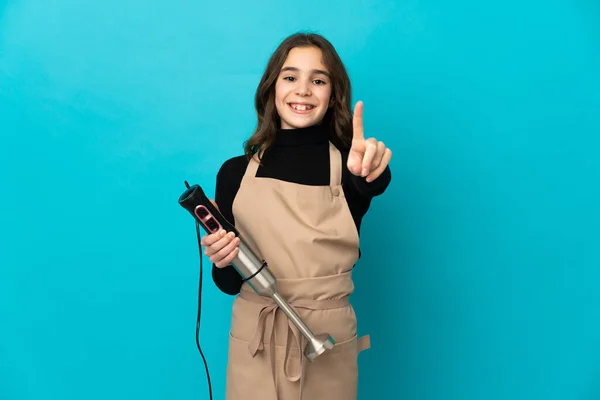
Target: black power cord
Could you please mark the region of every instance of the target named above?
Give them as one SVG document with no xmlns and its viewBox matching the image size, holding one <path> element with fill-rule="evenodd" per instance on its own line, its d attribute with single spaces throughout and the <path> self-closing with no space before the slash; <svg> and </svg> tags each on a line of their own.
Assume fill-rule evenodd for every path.
<svg viewBox="0 0 600 400">
<path fill-rule="evenodd" d="M 213 399 L 211 382 L 210 375 L 206 359 L 201 348 L 199 341 L 200 322 L 201 316 L 201 300 L 202 292 L 203 270 L 203 258 L 199 224 L 196 220 L 196 231 L 198 243 L 200 262 L 199 282 L 198 291 L 198 307 L 197 311 L 196 334 L 196 343 L 201 356 L 203 360 L 206 372 L 208 383 L 209 395 L 210 400 Z M 185 184 L 188 189 L 190 186 L 186 180 Z"/>
</svg>

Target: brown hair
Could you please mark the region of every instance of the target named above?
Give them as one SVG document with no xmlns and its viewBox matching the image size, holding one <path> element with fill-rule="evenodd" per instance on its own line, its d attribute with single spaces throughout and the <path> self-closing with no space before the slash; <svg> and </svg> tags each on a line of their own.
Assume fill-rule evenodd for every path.
<svg viewBox="0 0 600 400">
<path fill-rule="evenodd" d="M 350 149 L 352 137 L 351 85 L 346 69 L 336 50 L 330 42 L 319 34 L 299 32 L 287 37 L 278 47 L 270 58 L 255 95 L 255 105 L 258 121 L 253 134 L 244 144 L 244 152 L 248 158 L 260 150 L 268 148 L 274 141 L 276 132 L 280 125 L 280 120 L 275 105 L 275 85 L 282 67 L 290 51 L 296 47 L 316 47 L 322 51 L 324 64 L 329 70 L 332 87 L 331 98 L 331 106 L 324 117 L 321 124 L 327 124 L 331 131 L 329 140 L 341 149 Z"/>
</svg>

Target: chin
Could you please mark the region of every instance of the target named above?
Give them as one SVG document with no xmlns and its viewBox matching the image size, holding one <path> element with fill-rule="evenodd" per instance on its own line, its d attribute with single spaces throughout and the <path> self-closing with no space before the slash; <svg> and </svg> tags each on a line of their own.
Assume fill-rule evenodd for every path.
<svg viewBox="0 0 600 400">
<path fill-rule="evenodd" d="M 286 120 L 287 126 L 291 127 L 293 129 L 306 128 L 317 124 L 319 122 L 317 121 L 296 121 Z"/>
</svg>

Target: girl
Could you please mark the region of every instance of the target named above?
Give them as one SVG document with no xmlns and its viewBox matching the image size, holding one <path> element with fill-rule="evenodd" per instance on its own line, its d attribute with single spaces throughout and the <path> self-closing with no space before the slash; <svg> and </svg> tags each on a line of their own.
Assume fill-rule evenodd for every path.
<svg viewBox="0 0 600 400">
<path fill-rule="evenodd" d="M 213 265 L 212 279 L 222 292 L 236 296 L 233 305 L 228 358 L 226 400 L 275 400 L 279 399 L 350 400 L 357 398 L 357 356 L 360 351 L 369 347 L 368 336 L 357 338 L 356 317 L 348 298 L 353 291 L 352 268 L 360 256 L 359 243 L 360 223 L 374 197 L 383 193 L 392 179 L 389 167 L 391 152 L 381 141 L 364 137 L 362 117 L 363 104 L 358 102 L 351 116 L 351 86 L 345 67 L 330 42 L 317 34 L 295 34 L 284 40 L 272 55 L 256 92 L 255 103 L 258 119 L 256 130 L 245 144 L 245 154 L 225 161 L 217 175 L 215 201 L 223 215 L 233 223 L 259 257 L 266 260 L 278 283 L 279 291 L 315 333 L 329 333 L 336 341 L 336 346 L 307 364 L 303 352 L 304 338 L 271 300 L 257 295 L 243 280 L 230 263 L 237 253 L 238 240 L 233 233 L 222 232 L 203 236 L 202 244 Z"/>
</svg>

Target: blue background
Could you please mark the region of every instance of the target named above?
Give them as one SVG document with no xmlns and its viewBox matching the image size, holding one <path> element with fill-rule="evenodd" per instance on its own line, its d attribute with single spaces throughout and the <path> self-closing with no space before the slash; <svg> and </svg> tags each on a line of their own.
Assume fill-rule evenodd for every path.
<svg viewBox="0 0 600 400">
<path fill-rule="evenodd" d="M 587 400 L 600 399 L 600 7 L 596 1 L 507 1 L 491 4 L 480 1 L 361 1 L 247 2 L 18 0 L 0 3 L 0 400 L 151 399 L 208 399 L 204 367 L 194 343 L 199 257 L 193 220 L 176 202 L 185 180 L 201 184 L 213 195 L 215 174 L 223 161 L 242 152 L 242 144 L 254 127 L 253 94 L 269 55 L 286 35 L 305 29 L 321 32 L 334 43 L 348 67 L 354 86 L 354 100 L 364 100 L 366 134 L 384 141 L 394 151 L 392 186 L 375 202 L 363 225 L 362 257 L 356 271 L 355 305 L 362 333 L 371 333 L 374 348 L 360 355 L 360 398 L 419 400 Z M 215 290 L 205 261 L 201 341 L 211 369 L 215 399 L 222 399 L 231 298 Z"/>
</svg>

